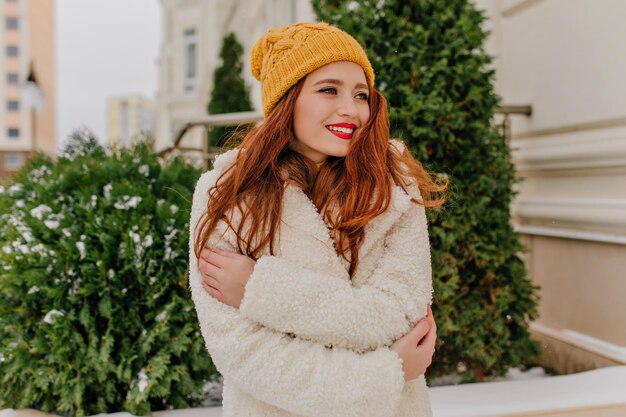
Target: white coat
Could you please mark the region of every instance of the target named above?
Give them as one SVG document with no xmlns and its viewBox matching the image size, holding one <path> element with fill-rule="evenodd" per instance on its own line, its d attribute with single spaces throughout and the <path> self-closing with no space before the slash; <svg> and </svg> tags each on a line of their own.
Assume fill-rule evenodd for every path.
<svg viewBox="0 0 626 417">
<path fill-rule="evenodd" d="M 207 205 L 208 191 L 224 169 L 234 162 L 237 150 L 230 150 L 216 159 L 213 170 L 202 175 L 197 184 L 193 199 L 190 227 L 190 288 L 207 349 L 215 365 L 224 378 L 223 417 L 430 417 L 431 413 L 424 377 L 405 383 L 400 357 L 388 347 L 406 333 L 424 316 L 431 300 L 432 286 L 429 242 L 424 207 L 411 202 L 410 196 L 394 184 L 389 209 L 367 225 L 356 274 L 351 281 L 347 269 L 348 264 L 336 254 L 328 229 L 310 199 L 295 185 L 285 185 L 279 240 L 274 257 L 269 255 L 269 248 L 258 260 L 245 288 L 244 297 L 239 309 L 226 305 L 211 297 L 203 288 L 194 250 L 195 228 Z M 208 244 L 236 252 L 235 235 L 220 222 Z M 421 199 L 414 184 L 409 189 L 412 196 Z"/>
</svg>

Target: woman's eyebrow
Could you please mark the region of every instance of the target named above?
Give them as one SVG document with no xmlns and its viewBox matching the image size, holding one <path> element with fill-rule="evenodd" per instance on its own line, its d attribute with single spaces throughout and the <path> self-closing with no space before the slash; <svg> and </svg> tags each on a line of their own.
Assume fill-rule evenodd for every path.
<svg viewBox="0 0 626 417">
<path fill-rule="evenodd" d="M 342 86 L 345 83 L 341 80 L 335 79 L 324 79 L 315 83 L 314 86 L 316 85 L 328 83 L 329 84 L 333 84 Z M 367 84 L 359 83 L 355 85 L 355 88 L 359 88 L 368 89 L 368 88 Z"/>
</svg>

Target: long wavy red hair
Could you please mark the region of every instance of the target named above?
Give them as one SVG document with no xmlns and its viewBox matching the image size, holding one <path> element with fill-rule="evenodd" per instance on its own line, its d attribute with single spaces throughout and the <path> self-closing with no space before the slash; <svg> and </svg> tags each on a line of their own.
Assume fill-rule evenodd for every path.
<svg viewBox="0 0 626 417">
<path fill-rule="evenodd" d="M 336 252 L 350 263 L 349 274 L 353 277 L 358 265 L 358 251 L 363 241 L 366 224 L 387 209 L 390 203 L 392 182 L 406 190 L 410 181 L 417 181 L 423 201 L 412 200 L 427 207 L 440 207 L 444 201 L 445 181 L 435 180 L 406 149 L 402 154 L 389 142 L 389 125 L 386 100 L 380 92 L 371 87 L 369 97 L 370 117 L 360 132 L 352 139 L 350 148 L 346 157 L 329 157 L 319 171 L 313 161 L 291 149 L 290 144 L 295 138 L 293 126 L 293 114 L 296 100 L 302 88 L 304 77 L 286 93 L 268 115 L 264 122 L 246 133 L 239 147 L 244 150 L 237 154 L 236 162 L 223 171 L 217 182 L 208 192 L 211 196 L 206 210 L 197 226 L 199 230 L 195 244 L 195 253 L 198 258 L 220 220 L 224 220 L 236 234 L 239 251 L 256 260 L 268 245 L 271 254 L 275 253 L 276 238 L 281 217 L 284 182 L 289 181 L 302 189 L 315 205 L 327 224 L 334 240 Z M 228 213 L 236 209 L 242 214 L 239 224 L 231 224 Z M 244 207 L 255 207 L 251 211 Z"/>
</svg>

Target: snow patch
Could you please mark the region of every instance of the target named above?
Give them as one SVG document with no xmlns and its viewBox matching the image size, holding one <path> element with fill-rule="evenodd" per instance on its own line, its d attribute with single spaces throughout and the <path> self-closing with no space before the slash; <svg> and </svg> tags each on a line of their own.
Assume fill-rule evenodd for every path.
<svg viewBox="0 0 626 417">
<path fill-rule="evenodd" d="M 47 313 L 43 319 L 45 323 L 49 323 L 49 324 L 53 323 L 56 319 L 57 317 L 61 317 L 65 315 L 65 312 L 53 309 Z"/>
<path fill-rule="evenodd" d="M 103 187 L 103 193 L 106 199 L 109 199 L 111 196 L 112 185 L 110 182 Z"/>
<path fill-rule="evenodd" d="M 141 241 L 141 239 L 140 235 L 130 230 L 129 235 L 134 243 L 137 245 L 139 245 Z"/>
<path fill-rule="evenodd" d="M 147 177 L 149 176 L 149 166 L 146 164 L 142 165 L 141 165 L 138 170 L 140 174 L 141 174 Z"/>
<path fill-rule="evenodd" d="M 143 392 L 147 387 L 148 383 L 148 378 L 145 369 L 146 368 L 142 368 L 139 373 L 138 376 L 138 386 L 139 392 Z"/>
<path fill-rule="evenodd" d="M 80 254 L 80 258 L 81 260 L 85 258 L 86 254 L 86 247 L 84 242 L 80 241 L 76 242 L 76 247 L 78 250 Z"/>
<path fill-rule="evenodd" d="M 30 213 L 32 217 L 34 217 L 40 220 L 42 220 L 44 215 L 45 215 L 52 212 L 52 209 L 46 205 L 42 204 L 37 207 L 32 209 L 31 209 Z"/>
<path fill-rule="evenodd" d="M 138 196 L 133 196 L 131 197 L 126 195 L 121 197 L 114 205 L 115 209 L 126 210 L 133 208 L 136 208 L 142 200 L 142 198 Z"/>
<path fill-rule="evenodd" d="M 169 233 L 165 236 L 165 240 L 164 244 L 165 248 L 164 259 L 168 260 L 172 259 L 175 255 L 175 251 L 173 251 L 170 245 L 171 245 L 177 233 L 176 229 L 170 227 L 170 228 L 167 229 L 171 229 Z"/>
<path fill-rule="evenodd" d="M 46 256 L 47 254 L 46 249 L 44 245 L 40 243 L 37 244 L 30 249 L 32 253 L 37 253 L 42 256 Z"/>
<path fill-rule="evenodd" d="M 42 166 L 40 167 L 32 170 L 30 174 L 29 175 L 30 180 L 34 182 L 38 182 L 39 181 L 46 176 L 51 174 L 53 172 L 46 166 Z"/>
<path fill-rule="evenodd" d="M 30 253 L 30 249 L 27 245 L 23 244 L 18 244 L 16 248 L 23 254 L 28 254 Z"/>
<path fill-rule="evenodd" d="M 61 223 L 57 220 L 45 220 L 44 223 L 48 228 L 53 230 L 58 228 L 60 224 Z"/>
<path fill-rule="evenodd" d="M 22 184 L 14 184 L 8 189 L 9 195 L 13 196 L 15 194 L 23 190 L 23 188 Z"/>
</svg>

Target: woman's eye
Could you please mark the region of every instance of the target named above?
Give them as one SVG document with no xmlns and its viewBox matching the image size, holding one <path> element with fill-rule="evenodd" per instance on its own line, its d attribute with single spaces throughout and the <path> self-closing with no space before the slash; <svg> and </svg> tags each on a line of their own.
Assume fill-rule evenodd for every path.
<svg viewBox="0 0 626 417">
<path fill-rule="evenodd" d="M 369 98 L 368 94 L 364 93 L 358 93 L 357 96 L 359 99 L 366 100 L 366 102 Z"/>
<path fill-rule="evenodd" d="M 324 92 L 334 94 L 338 93 L 337 92 L 336 88 L 330 87 L 322 89 L 321 88 L 320 92 Z"/>
</svg>

